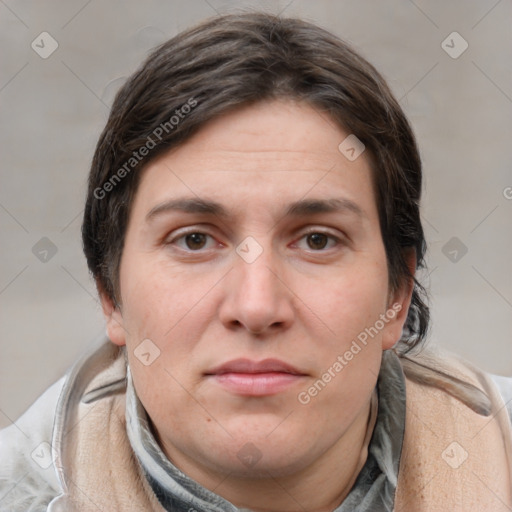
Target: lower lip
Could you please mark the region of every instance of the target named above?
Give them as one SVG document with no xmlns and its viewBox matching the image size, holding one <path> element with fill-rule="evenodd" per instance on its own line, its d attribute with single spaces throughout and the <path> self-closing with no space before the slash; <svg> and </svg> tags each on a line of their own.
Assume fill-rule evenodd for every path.
<svg viewBox="0 0 512 512">
<path fill-rule="evenodd" d="M 280 372 L 269 372 L 267 373 L 229 373 L 213 375 L 215 381 L 227 390 L 233 393 L 246 396 L 264 396 L 276 394 L 285 390 L 299 381 L 303 376 Z"/>
</svg>

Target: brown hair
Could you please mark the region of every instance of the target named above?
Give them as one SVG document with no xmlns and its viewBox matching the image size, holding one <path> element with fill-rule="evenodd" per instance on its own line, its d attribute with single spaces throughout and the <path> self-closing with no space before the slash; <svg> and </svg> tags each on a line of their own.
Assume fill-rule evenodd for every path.
<svg viewBox="0 0 512 512">
<path fill-rule="evenodd" d="M 184 141 L 215 116 L 247 104 L 275 98 L 289 98 L 305 101 L 326 113 L 345 130 L 356 135 L 365 145 L 373 163 L 372 175 L 379 214 L 381 231 L 387 257 L 390 289 L 394 290 L 414 279 L 412 302 L 399 347 L 404 352 L 419 344 L 426 336 L 430 313 L 424 301 L 425 290 L 411 274 L 406 263 L 407 250 L 415 249 L 417 268 L 422 267 L 426 247 L 419 211 L 421 188 L 421 164 L 414 136 L 405 115 L 384 80 L 375 68 L 334 35 L 308 22 L 258 13 L 215 17 L 179 34 L 155 49 L 117 93 L 108 121 L 99 139 L 92 163 L 82 229 L 84 250 L 89 267 L 99 287 L 116 305 L 119 299 L 119 268 L 129 216 L 142 168 L 158 155 Z"/>
</svg>

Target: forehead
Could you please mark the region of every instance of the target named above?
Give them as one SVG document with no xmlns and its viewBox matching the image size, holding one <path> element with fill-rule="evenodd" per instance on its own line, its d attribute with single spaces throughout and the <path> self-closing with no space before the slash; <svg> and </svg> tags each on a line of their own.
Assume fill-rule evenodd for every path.
<svg viewBox="0 0 512 512">
<path fill-rule="evenodd" d="M 221 116 L 206 124 L 189 140 L 151 162 L 144 170 L 136 197 L 136 205 L 144 208 L 146 214 L 163 203 L 186 197 L 218 203 L 228 212 L 230 207 L 247 209 L 260 207 L 269 209 L 269 205 L 287 205 L 288 210 L 301 199 L 339 199 L 367 214 L 376 213 L 369 157 L 363 152 L 357 159 L 350 159 L 339 149 L 350 134 L 338 126 L 330 117 L 307 104 L 286 100 L 274 100 L 245 107 Z"/>
</svg>

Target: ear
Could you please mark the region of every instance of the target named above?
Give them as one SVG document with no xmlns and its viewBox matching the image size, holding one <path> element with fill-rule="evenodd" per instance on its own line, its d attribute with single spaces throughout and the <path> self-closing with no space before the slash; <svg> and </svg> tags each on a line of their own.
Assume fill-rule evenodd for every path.
<svg viewBox="0 0 512 512">
<path fill-rule="evenodd" d="M 108 295 L 104 290 L 101 284 L 97 281 L 97 287 L 102 307 L 103 312 L 106 322 L 106 328 L 109 339 L 115 344 L 119 346 L 122 346 L 126 344 L 126 332 L 123 323 L 123 319 L 121 310 Z"/>
<path fill-rule="evenodd" d="M 411 302 L 414 285 L 414 277 L 416 269 L 416 251 L 412 248 L 406 250 L 404 256 L 411 276 L 400 288 L 390 295 L 388 302 L 388 308 L 386 312 L 386 317 L 388 321 L 382 335 L 382 349 L 385 350 L 391 349 L 398 341 L 402 335 L 403 328 L 405 324 Z"/>
</svg>

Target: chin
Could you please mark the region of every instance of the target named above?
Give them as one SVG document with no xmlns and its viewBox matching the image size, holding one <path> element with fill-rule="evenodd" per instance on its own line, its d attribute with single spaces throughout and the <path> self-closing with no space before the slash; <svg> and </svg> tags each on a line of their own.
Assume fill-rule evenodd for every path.
<svg viewBox="0 0 512 512">
<path fill-rule="evenodd" d="M 261 451 L 254 443 L 248 442 L 240 448 L 240 450 L 229 453 L 229 456 L 225 451 L 208 464 L 214 471 L 235 476 L 244 479 L 267 479 L 270 477 L 276 478 L 290 476 L 305 468 L 307 465 L 302 458 L 296 458 L 298 454 L 294 453 L 293 447 L 283 447 L 278 451 L 270 447 L 265 448 Z"/>
<path fill-rule="evenodd" d="M 243 431 L 229 439 L 228 443 L 224 445 L 220 443 L 216 444 L 214 449 L 208 451 L 212 469 L 230 474 L 235 474 L 242 478 L 257 478 L 282 477 L 291 475 L 307 467 L 316 457 L 304 442 L 307 438 L 307 432 L 300 436 L 294 436 L 289 430 L 283 430 L 283 435 L 267 434 L 272 430 L 266 430 L 262 433 L 252 435 L 247 431 Z"/>
</svg>

